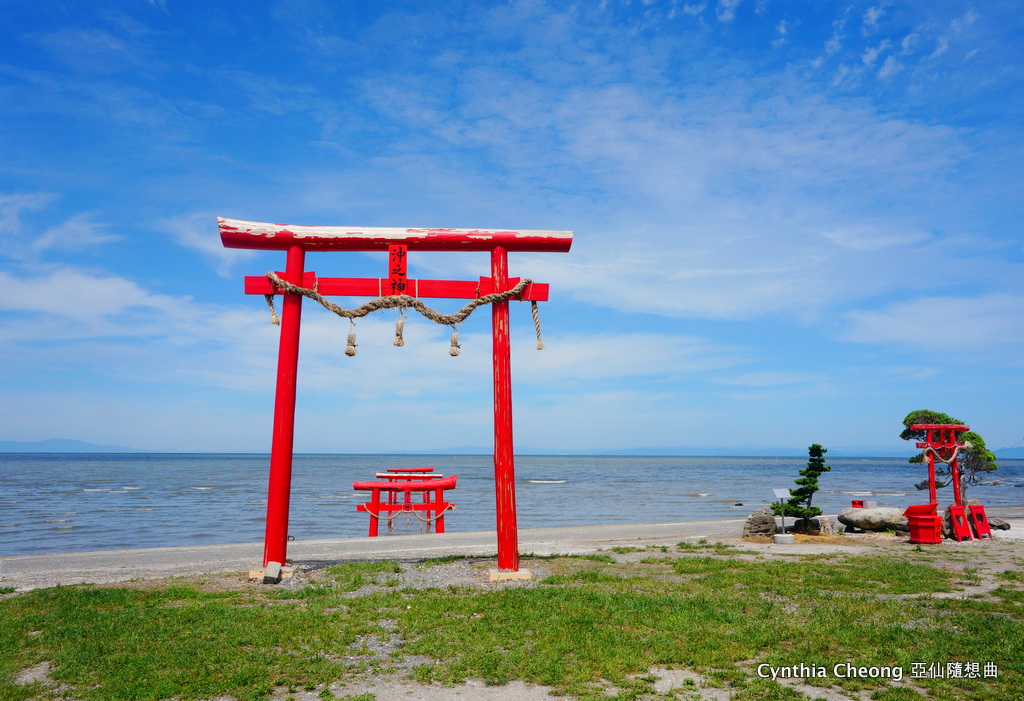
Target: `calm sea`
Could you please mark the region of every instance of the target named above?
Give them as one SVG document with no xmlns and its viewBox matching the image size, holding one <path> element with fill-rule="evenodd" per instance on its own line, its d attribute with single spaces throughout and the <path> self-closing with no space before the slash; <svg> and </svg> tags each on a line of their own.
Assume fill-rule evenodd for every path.
<svg viewBox="0 0 1024 701">
<path fill-rule="evenodd" d="M 251 542 L 263 541 L 267 482 L 268 457 L 259 455 L 175 454 L 0 454 L 0 555 Z M 790 488 L 807 459 L 793 458 L 520 456 L 515 465 L 520 528 L 732 518 L 742 518 L 773 500 L 772 488 Z M 367 497 L 350 489 L 353 481 L 374 480 L 374 473 L 388 467 L 436 466 L 436 472 L 459 475 L 458 488 L 449 495 L 458 508 L 445 518 L 448 532 L 494 530 L 493 468 L 489 456 L 301 455 L 294 460 L 290 534 L 300 540 L 366 536 L 368 517 L 354 508 Z M 925 469 L 897 458 L 829 458 L 832 470 L 822 476 L 814 504 L 830 514 L 850 505 L 852 499 L 873 499 L 881 506 L 905 507 L 928 499 L 912 485 L 926 477 Z M 969 495 L 990 506 L 1024 506 L 1024 460 L 1000 460 L 999 486 L 972 486 Z M 395 520 L 396 533 L 419 533 L 420 521 L 402 516 Z M 939 492 L 943 504 L 952 501 L 951 488 Z"/>
</svg>

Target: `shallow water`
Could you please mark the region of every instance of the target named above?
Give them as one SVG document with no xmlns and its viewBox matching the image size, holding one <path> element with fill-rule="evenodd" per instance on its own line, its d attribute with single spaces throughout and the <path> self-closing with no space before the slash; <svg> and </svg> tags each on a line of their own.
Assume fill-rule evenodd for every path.
<svg viewBox="0 0 1024 701">
<path fill-rule="evenodd" d="M 0 555 L 263 541 L 268 461 L 266 455 L 165 454 L 0 454 Z M 526 528 L 732 518 L 742 518 L 773 500 L 772 488 L 790 488 L 807 460 L 798 458 L 521 456 L 516 460 L 516 487 L 519 527 Z M 368 516 L 354 508 L 368 497 L 351 489 L 352 482 L 370 480 L 386 467 L 436 466 L 438 473 L 459 475 L 458 488 L 447 495 L 457 508 L 445 517 L 448 532 L 494 530 L 493 467 L 489 456 L 302 455 L 294 458 L 290 534 L 298 540 L 366 536 Z M 926 469 L 897 458 L 830 458 L 832 470 L 820 477 L 814 504 L 830 514 L 850 505 L 852 499 L 875 500 L 879 506 L 901 507 L 927 501 L 927 495 L 912 486 L 926 477 Z M 1000 471 L 992 476 L 1003 484 L 971 487 L 969 495 L 992 507 L 1024 505 L 1024 460 L 1000 460 Z M 394 520 L 396 533 L 419 533 L 420 521 L 402 516 Z M 951 488 L 939 492 L 941 504 L 952 502 Z"/>
</svg>

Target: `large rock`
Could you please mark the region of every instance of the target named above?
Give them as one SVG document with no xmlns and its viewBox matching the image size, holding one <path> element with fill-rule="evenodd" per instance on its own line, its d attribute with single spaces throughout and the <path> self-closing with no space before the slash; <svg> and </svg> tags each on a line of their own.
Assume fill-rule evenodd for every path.
<svg viewBox="0 0 1024 701">
<path fill-rule="evenodd" d="M 744 525 L 742 535 L 743 537 L 754 536 L 773 536 L 776 532 L 778 527 L 775 516 L 771 510 L 767 509 L 758 509 L 751 513 Z"/>
<path fill-rule="evenodd" d="M 801 519 L 797 519 L 792 528 L 794 532 L 812 535 L 832 535 L 836 534 L 838 530 L 835 522 L 832 518 L 825 516 L 820 516 L 809 520 Z"/>
<path fill-rule="evenodd" d="M 1010 530 L 1011 526 L 1008 522 L 1000 518 L 996 517 L 988 517 L 988 522 L 991 529 L 1006 530 Z"/>
<path fill-rule="evenodd" d="M 903 510 L 896 508 L 885 507 L 865 508 L 848 507 L 839 512 L 836 519 L 850 529 L 872 531 L 882 531 L 889 530 L 908 531 L 907 519 L 903 514 Z"/>
</svg>

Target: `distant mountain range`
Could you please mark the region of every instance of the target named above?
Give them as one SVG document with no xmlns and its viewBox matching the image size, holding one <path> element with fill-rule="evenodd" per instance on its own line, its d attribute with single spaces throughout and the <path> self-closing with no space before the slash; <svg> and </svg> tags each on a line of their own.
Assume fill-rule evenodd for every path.
<svg viewBox="0 0 1024 701">
<path fill-rule="evenodd" d="M 561 450 L 527 447 L 516 447 L 516 454 L 520 455 L 639 456 L 788 457 L 806 457 L 806 448 L 754 445 L 734 446 L 692 446 L 580 450 L 582 449 Z M 41 441 L 26 442 L 18 441 L 0 441 L 0 453 L 149 453 L 165 451 L 150 451 L 116 445 L 101 445 L 73 439 L 50 439 Z M 828 447 L 828 457 L 910 457 L 913 453 L 909 446 L 905 448 L 870 446 L 850 446 Z M 442 449 L 415 451 L 394 451 L 398 454 L 446 455 L 490 455 L 493 449 L 489 446 L 457 446 Z M 1024 446 L 995 450 L 998 458 L 1024 458 Z M 368 450 L 343 450 L 296 451 L 300 453 L 322 453 L 329 454 L 364 453 Z"/>
<path fill-rule="evenodd" d="M 29 442 L 13 441 L 0 441 L 0 453 L 140 453 L 145 451 L 118 445 L 100 445 L 73 439 L 51 439 L 40 441 Z"/>
</svg>

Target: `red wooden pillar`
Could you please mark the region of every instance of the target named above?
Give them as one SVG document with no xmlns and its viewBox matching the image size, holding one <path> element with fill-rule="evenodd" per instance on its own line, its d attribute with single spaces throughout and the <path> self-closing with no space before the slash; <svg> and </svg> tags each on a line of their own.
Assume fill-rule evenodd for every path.
<svg viewBox="0 0 1024 701">
<path fill-rule="evenodd" d="M 282 308 L 278 366 L 270 466 L 263 566 L 271 562 L 286 563 L 296 397 L 296 388 L 302 302 L 302 294 L 284 293 Z M 287 248 L 286 281 L 301 286 L 304 272 L 304 250 L 298 244 Z"/>
<path fill-rule="evenodd" d="M 960 476 L 957 453 L 957 445 L 956 434 L 951 428 L 943 438 L 945 438 L 945 442 L 954 447 L 949 451 L 952 456 L 950 463 L 951 478 L 953 483 L 954 495 L 954 502 L 956 506 L 963 506 L 962 487 L 960 480 Z"/>
<path fill-rule="evenodd" d="M 930 493 L 929 503 L 938 503 L 935 475 L 935 458 L 936 456 L 934 448 L 928 452 L 928 465 L 929 495 Z M 926 440 L 929 445 L 933 444 L 933 436 L 932 429 L 928 429 L 926 435 Z"/>
<path fill-rule="evenodd" d="M 507 300 L 492 304 L 493 371 L 494 383 L 494 458 L 497 536 L 497 562 L 499 570 L 519 571 L 517 520 L 515 493 L 510 347 L 509 309 Z M 505 291 L 508 286 L 508 251 L 500 245 L 492 249 L 491 270 L 494 291 Z"/>
</svg>

